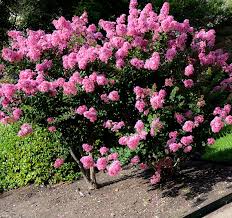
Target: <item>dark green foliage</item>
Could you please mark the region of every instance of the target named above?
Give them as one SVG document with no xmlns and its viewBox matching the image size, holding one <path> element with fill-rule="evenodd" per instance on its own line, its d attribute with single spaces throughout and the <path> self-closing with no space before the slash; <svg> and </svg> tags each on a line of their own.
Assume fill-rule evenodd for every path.
<svg viewBox="0 0 232 218">
<path fill-rule="evenodd" d="M 19 187 L 34 183 L 38 185 L 43 184 L 56 183 L 62 181 L 70 181 L 79 177 L 79 174 L 75 164 L 71 162 L 66 163 L 58 169 L 56 169 L 52 166 L 57 157 L 66 158 L 68 154 L 61 144 L 58 135 L 51 135 L 48 131 L 38 127 L 34 127 L 34 131 L 33 134 L 25 138 L 21 138 L 16 135 L 20 124 L 15 124 L 6 126 L 0 125 L 0 190 L 5 190 Z"/>
</svg>

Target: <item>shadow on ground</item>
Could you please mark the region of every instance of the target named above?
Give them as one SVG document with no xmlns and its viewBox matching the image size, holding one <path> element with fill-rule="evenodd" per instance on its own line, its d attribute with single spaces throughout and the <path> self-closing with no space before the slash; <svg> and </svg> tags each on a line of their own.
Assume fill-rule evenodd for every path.
<svg viewBox="0 0 232 218">
<path fill-rule="evenodd" d="M 160 185 L 152 188 L 149 190 L 153 190 L 156 188 L 160 188 L 162 191 L 162 197 L 172 197 L 174 198 L 181 194 L 187 200 L 191 200 L 195 199 L 194 206 L 198 206 L 207 199 L 207 194 L 213 190 L 213 186 L 221 182 L 225 182 L 232 183 L 232 167 L 218 164 L 210 163 L 200 161 L 196 162 L 187 163 L 185 167 L 181 170 L 179 174 L 177 174 Z M 232 191 L 228 188 L 228 193 Z M 204 197 L 197 197 L 202 196 Z"/>
<path fill-rule="evenodd" d="M 101 187 L 107 186 L 126 180 L 137 177 L 142 179 L 142 183 L 147 184 L 148 191 L 152 191 L 158 188 L 162 193 L 162 197 L 169 197 L 174 198 L 180 195 L 186 199 L 184 200 L 194 200 L 194 207 L 199 205 L 207 200 L 207 194 L 213 190 L 213 187 L 221 182 L 225 182 L 232 183 L 232 166 L 228 166 L 220 164 L 210 163 L 203 161 L 194 161 L 186 164 L 178 174 L 170 175 L 170 177 L 160 185 L 152 186 L 150 185 L 149 178 L 153 175 L 153 171 L 149 170 L 143 171 L 135 170 L 129 175 L 124 175 L 120 178 L 102 183 Z M 232 185 L 227 187 L 229 194 L 231 191 Z"/>
</svg>

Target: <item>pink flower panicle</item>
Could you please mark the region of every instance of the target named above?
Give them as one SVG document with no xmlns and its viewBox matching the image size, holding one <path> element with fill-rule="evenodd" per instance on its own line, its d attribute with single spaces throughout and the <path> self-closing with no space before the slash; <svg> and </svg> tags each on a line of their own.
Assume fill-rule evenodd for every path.
<svg viewBox="0 0 232 218">
<path fill-rule="evenodd" d="M 60 168 L 64 163 L 64 159 L 60 158 L 57 158 L 55 161 L 53 166 L 55 167 L 53 168 Z"/>
<path fill-rule="evenodd" d="M 82 144 L 82 147 L 85 152 L 91 152 L 93 148 L 94 147 L 88 144 Z"/>
<path fill-rule="evenodd" d="M 80 160 L 83 165 L 84 168 L 87 169 L 91 169 L 89 168 L 94 167 L 94 161 L 92 157 L 93 156 L 83 156 Z"/>
<path fill-rule="evenodd" d="M 140 160 L 139 156 L 135 155 L 137 156 L 134 156 L 131 160 L 131 164 L 136 165 L 140 162 Z"/>
<path fill-rule="evenodd" d="M 117 176 L 120 172 L 122 170 L 120 161 L 116 160 L 108 167 L 108 172 L 109 176 Z"/>
<path fill-rule="evenodd" d="M 28 135 L 32 133 L 33 131 L 32 126 L 30 124 L 26 123 L 24 124 L 20 127 L 20 131 L 18 132 L 18 136 L 23 137 Z"/>
</svg>

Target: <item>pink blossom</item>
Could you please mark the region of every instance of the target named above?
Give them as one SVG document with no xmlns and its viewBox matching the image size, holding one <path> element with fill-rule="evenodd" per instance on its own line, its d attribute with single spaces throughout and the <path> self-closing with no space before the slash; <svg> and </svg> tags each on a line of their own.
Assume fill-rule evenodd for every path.
<svg viewBox="0 0 232 218">
<path fill-rule="evenodd" d="M 112 121 L 113 120 L 108 120 L 102 125 L 106 128 L 111 129 L 113 124 Z"/>
<path fill-rule="evenodd" d="M 138 157 L 137 155 L 135 156 L 131 159 L 131 164 L 135 165 L 139 163 L 140 161 L 139 155 Z"/>
<path fill-rule="evenodd" d="M 19 120 L 22 114 L 22 110 L 18 108 L 16 108 L 15 110 L 14 108 L 13 114 L 12 112 L 14 120 L 17 120 L 15 121 Z"/>
<path fill-rule="evenodd" d="M 94 81 L 88 78 L 85 78 L 85 80 L 84 78 L 82 82 L 83 88 L 87 93 L 92 92 L 93 92 L 95 88 Z"/>
<path fill-rule="evenodd" d="M 56 131 L 56 127 L 54 126 L 50 126 L 49 128 L 48 126 L 48 131 L 51 132 L 55 132 Z"/>
<path fill-rule="evenodd" d="M 161 178 L 161 176 L 159 172 L 155 172 L 155 173 L 150 179 L 150 183 L 154 185 L 160 182 Z"/>
<path fill-rule="evenodd" d="M 103 146 L 103 147 L 100 148 L 99 151 L 101 155 L 107 154 L 106 153 L 110 150 L 108 148 Z"/>
<path fill-rule="evenodd" d="M 172 138 L 167 141 L 167 145 L 169 145 L 176 142 L 176 138 Z"/>
<path fill-rule="evenodd" d="M 225 123 L 229 125 L 232 125 L 232 115 L 228 115 L 225 119 Z"/>
<path fill-rule="evenodd" d="M 139 69 L 143 68 L 144 64 L 144 61 L 142 60 L 137 59 L 139 58 L 133 58 L 133 60 L 132 58 L 130 62 L 131 64 L 131 65 L 138 69 Z"/>
<path fill-rule="evenodd" d="M 114 122 L 111 124 L 113 124 L 113 128 L 112 126 L 111 131 L 116 132 L 120 129 L 125 126 L 125 123 L 122 121 L 118 122 Z"/>
<path fill-rule="evenodd" d="M 179 149 L 181 146 L 181 144 L 175 143 L 171 143 L 169 146 L 170 151 L 174 152 L 175 153 L 178 149 L 179 151 Z"/>
<path fill-rule="evenodd" d="M 224 127 L 224 123 L 223 123 L 221 118 L 217 116 L 211 121 L 210 125 L 213 132 L 216 133 L 220 132 L 220 130 Z"/>
<path fill-rule="evenodd" d="M 151 104 L 153 109 L 156 110 L 163 107 L 164 101 L 164 97 L 159 94 L 161 93 L 156 93 L 151 97 L 150 102 Z"/>
<path fill-rule="evenodd" d="M 108 98 L 112 101 L 117 101 L 121 98 L 120 97 L 118 93 L 118 91 L 113 91 L 109 93 Z"/>
<path fill-rule="evenodd" d="M 163 125 L 159 118 L 155 118 L 155 120 L 154 118 L 150 126 L 151 127 L 150 134 L 151 136 L 155 136 L 155 133 L 159 132 L 163 127 Z"/>
<path fill-rule="evenodd" d="M 33 131 L 33 130 L 30 124 L 25 123 L 20 127 L 20 131 L 18 132 L 18 136 L 23 137 L 28 135 L 32 133 Z"/>
<path fill-rule="evenodd" d="M 146 140 L 146 137 L 148 133 L 144 130 L 142 130 L 142 131 L 138 133 L 141 140 Z"/>
<path fill-rule="evenodd" d="M 122 145 L 127 145 L 127 144 L 129 137 L 125 136 L 121 137 L 119 140 L 119 144 Z"/>
<path fill-rule="evenodd" d="M 176 139 L 178 135 L 178 132 L 176 131 L 171 132 L 169 134 L 169 138 L 173 138 Z"/>
<path fill-rule="evenodd" d="M 63 85 L 63 91 L 65 95 L 76 95 L 77 94 L 77 90 L 76 86 L 74 82 L 72 82 L 68 81 L 70 82 L 65 82 Z"/>
<path fill-rule="evenodd" d="M 181 138 L 181 143 L 186 146 L 190 145 L 193 141 L 193 136 L 191 135 L 189 136 L 185 136 Z"/>
<path fill-rule="evenodd" d="M 94 167 L 94 161 L 92 157 L 93 156 L 83 156 L 80 160 L 83 165 L 84 168 L 87 169 L 91 169 L 89 168 Z"/>
<path fill-rule="evenodd" d="M 145 89 L 142 88 L 138 86 L 137 86 L 135 87 L 134 87 L 133 91 L 136 95 L 136 99 L 142 98 L 146 97 L 147 94 Z"/>
<path fill-rule="evenodd" d="M 96 79 L 97 84 L 103 86 L 103 85 L 107 85 L 108 83 L 108 81 L 104 75 L 98 75 Z"/>
<path fill-rule="evenodd" d="M 228 114 L 229 114 L 231 110 L 231 106 L 232 105 L 228 104 L 224 106 L 223 110 Z"/>
<path fill-rule="evenodd" d="M 84 117 L 85 117 L 91 121 L 89 122 L 95 122 L 97 119 L 97 110 L 96 112 L 95 108 L 91 107 L 88 111 L 86 111 L 83 113 Z"/>
<path fill-rule="evenodd" d="M 109 100 L 107 94 L 102 94 L 100 97 L 102 101 L 106 102 L 104 103 L 109 103 Z"/>
<path fill-rule="evenodd" d="M 192 150 L 192 146 L 186 146 L 184 149 L 184 153 L 188 153 Z"/>
<path fill-rule="evenodd" d="M 108 155 L 108 160 L 117 160 L 118 158 L 118 153 L 116 152 L 114 153 L 112 153 Z"/>
<path fill-rule="evenodd" d="M 64 163 L 64 159 L 58 158 L 57 157 L 56 161 L 55 161 L 53 166 L 55 167 L 53 168 L 60 168 Z"/>
<path fill-rule="evenodd" d="M 193 80 L 189 79 L 183 81 L 184 85 L 186 88 L 190 88 L 194 85 Z"/>
<path fill-rule="evenodd" d="M 0 122 L 5 125 L 12 122 L 12 121 L 11 117 L 7 116 L 2 118 L 1 118 Z M 24 136 L 20 134 L 22 134 L 21 131 L 21 129 L 18 134 L 18 136 Z"/>
<path fill-rule="evenodd" d="M 175 118 L 179 124 L 182 124 L 183 123 L 185 119 L 183 115 L 178 113 L 175 113 L 174 117 L 175 115 Z"/>
<path fill-rule="evenodd" d="M 1 91 L 3 95 L 4 96 L 8 99 L 12 99 L 12 98 L 15 93 L 17 89 L 15 85 L 14 84 L 10 84 L 4 83 L 6 84 L 1 84 Z"/>
<path fill-rule="evenodd" d="M 215 139 L 213 138 L 208 138 L 207 141 L 208 145 L 211 145 L 215 143 Z"/>
<path fill-rule="evenodd" d="M 86 105 L 81 105 L 83 106 L 79 106 L 79 107 L 75 109 L 75 113 L 80 114 L 78 115 L 83 115 L 85 111 L 86 112 L 88 109 Z"/>
<path fill-rule="evenodd" d="M 82 147 L 85 152 L 91 152 L 93 148 L 91 145 L 87 144 L 82 144 Z"/>
<path fill-rule="evenodd" d="M 44 81 L 37 87 L 40 92 L 48 92 L 50 90 L 51 86 L 51 85 L 48 81 Z"/>
<path fill-rule="evenodd" d="M 144 66 L 145 69 L 154 70 L 154 71 L 158 69 L 159 68 L 160 60 L 160 56 L 158 52 L 155 52 L 153 53 L 151 58 L 146 60 Z"/>
<path fill-rule="evenodd" d="M 134 135 L 128 137 L 127 144 L 127 145 L 131 150 L 135 150 L 137 147 L 140 141 L 140 136 L 138 134 L 134 134 Z"/>
<path fill-rule="evenodd" d="M 134 128 L 135 128 L 137 132 L 141 132 L 144 128 L 144 123 L 140 120 L 139 119 L 136 123 Z"/>
<path fill-rule="evenodd" d="M 203 123 L 204 121 L 204 116 L 203 115 L 199 115 L 195 117 L 194 118 L 194 123 L 196 127 L 200 125 L 199 124 Z"/>
<path fill-rule="evenodd" d="M 186 121 L 183 126 L 182 129 L 186 132 L 192 132 L 192 130 L 195 126 L 193 122 L 191 121 Z"/>
<path fill-rule="evenodd" d="M 185 69 L 185 75 L 187 76 L 191 76 L 194 72 L 194 68 L 192 64 L 189 64 Z"/>
<path fill-rule="evenodd" d="M 171 78 L 166 78 L 165 81 L 165 86 L 170 87 L 174 86 L 173 85 L 173 79 Z"/>
<path fill-rule="evenodd" d="M 149 109 L 148 109 L 144 111 L 143 113 L 146 117 L 149 113 Z"/>
<path fill-rule="evenodd" d="M 213 112 L 214 117 L 215 116 L 221 113 L 221 111 L 222 111 L 220 107 L 216 107 Z"/>
<path fill-rule="evenodd" d="M 96 72 L 93 72 L 90 76 L 89 74 L 89 79 L 95 83 L 96 81 L 97 83 L 97 76 L 98 76 Z M 100 77 L 103 75 L 99 75 Z M 100 79 L 101 81 L 101 78 Z"/>
<path fill-rule="evenodd" d="M 50 60 L 45 59 L 41 64 L 37 64 L 36 67 L 36 71 L 44 71 L 50 69 L 52 66 L 52 61 Z"/>
<path fill-rule="evenodd" d="M 100 170 L 105 170 L 108 162 L 107 158 L 103 157 L 99 158 L 98 159 L 96 165 L 97 169 Z"/>
<path fill-rule="evenodd" d="M 54 122 L 55 119 L 52 117 L 48 117 L 47 120 L 48 123 L 50 123 Z"/>
<path fill-rule="evenodd" d="M 124 67 L 125 63 L 125 61 L 123 59 L 119 58 L 116 60 L 116 67 L 120 69 Z"/>
<path fill-rule="evenodd" d="M 117 176 L 122 169 L 121 167 L 121 163 L 117 160 L 113 162 L 108 168 L 108 172 L 109 176 Z"/>
<path fill-rule="evenodd" d="M 168 49 L 165 55 L 165 57 L 168 61 L 172 61 L 176 55 L 177 51 L 176 48 L 171 48 L 169 49 Z"/>
<path fill-rule="evenodd" d="M 139 112 L 143 112 L 145 107 L 145 102 L 142 100 L 137 100 L 135 106 L 135 107 Z"/>
</svg>

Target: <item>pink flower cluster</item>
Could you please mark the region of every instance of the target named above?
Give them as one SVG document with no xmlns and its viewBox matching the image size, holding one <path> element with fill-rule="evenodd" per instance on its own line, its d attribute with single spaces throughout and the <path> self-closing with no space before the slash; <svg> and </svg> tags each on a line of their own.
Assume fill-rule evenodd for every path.
<svg viewBox="0 0 232 218">
<path fill-rule="evenodd" d="M 49 128 L 48 126 L 48 131 L 51 132 L 55 132 L 57 130 L 55 126 L 50 126 Z"/>
<path fill-rule="evenodd" d="M 150 179 L 150 183 L 154 185 L 160 182 L 161 178 L 161 176 L 159 172 L 158 171 L 156 172 L 155 173 Z"/>
<path fill-rule="evenodd" d="M 148 104 L 147 105 L 146 100 L 145 98 L 149 96 L 151 92 L 151 90 L 149 89 L 144 89 L 138 86 L 137 85 L 134 89 L 134 93 L 136 94 L 136 101 L 135 108 L 140 112 L 142 112 L 147 113 L 143 110 L 145 110 L 145 108 Z"/>
<path fill-rule="evenodd" d="M 96 109 L 92 107 L 88 109 L 86 105 L 82 105 L 75 109 L 75 113 L 80 114 L 78 115 L 82 115 L 86 118 L 90 120 L 90 122 L 95 122 L 97 119 L 97 113 Z"/>
<path fill-rule="evenodd" d="M 105 170 L 107 166 L 108 162 L 107 158 L 103 157 L 102 157 L 98 159 L 96 165 L 97 169 L 100 170 Z"/>
<path fill-rule="evenodd" d="M 156 110 L 160 108 L 163 108 L 164 100 L 164 99 L 166 95 L 166 91 L 164 90 L 160 90 L 159 92 L 155 92 L 150 99 L 150 102 L 153 109 Z"/>
<path fill-rule="evenodd" d="M 91 152 L 93 150 L 93 146 L 92 146 L 88 144 L 82 144 L 82 147 L 85 152 Z"/>
<path fill-rule="evenodd" d="M 53 166 L 55 167 L 53 168 L 60 168 L 64 163 L 64 159 L 58 158 L 57 157 L 56 161 L 55 161 Z"/>
<path fill-rule="evenodd" d="M 112 163 L 108 168 L 108 172 L 109 176 L 117 176 L 122 169 L 121 167 L 121 163 L 117 160 L 116 160 L 113 162 Z"/>
<path fill-rule="evenodd" d="M 102 156 L 108 153 L 109 149 L 106 147 L 104 146 L 100 148 L 99 151 Z"/>
<path fill-rule="evenodd" d="M 23 137 L 28 135 L 32 133 L 33 131 L 32 126 L 30 124 L 26 123 L 24 124 L 20 127 L 20 131 L 18 132 L 18 136 Z"/>
<path fill-rule="evenodd" d="M 84 168 L 87 169 L 91 169 L 89 168 L 94 167 L 94 161 L 92 156 L 83 156 L 80 160 L 83 165 Z"/>
<path fill-rule="evenodd" d="M 232 125 L 232 115 L 229 115 L 231 111 L 231 106 L 232 105 L 228 104 L 223 107 L 224 108 L 216 107 L 214 110 L 213 115 L 215 116 L 213 120 L 211 121 L 210 125 L 213 132 L 216 133 L 220 132 L 222 128 L 226 125 Z"/>
<path fill-rule="evenodd" d="M 140 161 L 139 155 L 138 157 L 137 155 L 133 157 L 130 162 L 132 163 L 130 164 L 137 165 Z"/>
<path fill-rule="evenodd" d="M 151 127 L 150 131 L 150 135 L 154 137 L 159 131 L 160 133 L 160 131 L 163 127 L 163 125 L 159 118 L 156 118 L 152 120 L 150 127 Z"/>
<path fill-rule="evenodd" d="M 103 125 L 104 129 L 105 128 L 111 129 L 111 131 L 116 132 L 121 129 L 121 128 L 125 126 L 125 123 L 122 121 L 118 122 L 114 122 L 111 120 L 107 120 Z"/>
<path fill-rule="evenodd" d="M 196 127 L 193 121 L 186 121 L 183 126 L 182 129 L 186 132 L 192 132 L 192 130 Z"/>
</svg>

